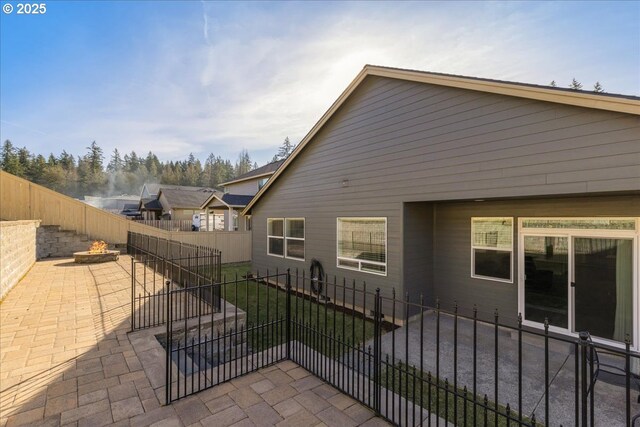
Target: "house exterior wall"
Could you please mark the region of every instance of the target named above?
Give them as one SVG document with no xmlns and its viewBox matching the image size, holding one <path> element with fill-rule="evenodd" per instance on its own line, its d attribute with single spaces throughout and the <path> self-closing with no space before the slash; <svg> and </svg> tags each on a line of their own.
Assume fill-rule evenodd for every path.
<svg viewBox="0 0 640 427">
<path fill-rule="evenodd" d="M 518 252 L 519 248 L 518 233 L 518 217 L 575 217 L 616 216 L 637 217 L 640 213 L 640 196 L 630 195 L 628 196 L 572 197 L 538 199 L 448 203 L 436 204 L 433 208 L 434 225 L 432 237 L 423 233 L 424 238 L 431 238 L 433 242 L 433 256 L 431 261 L 425 256 L 421 262 L 433 265 L 433 279 L 432 290 L 427 298 L 428 304 L 434 304 L 436 297 L 440 300 L 442 307 L 449 310 L 457 300 L 459 306 L 469 310 L 476 304 L 480 318 L 492 319 L 494 311 L 497 307 L 503 322 L 516 324 L 518 312 Z M 471 217 L 513 217 L 514 230 L 513 241 L 513 284 L 471 277 Z M 416 287 L 411 282 L 416 275 L 411 273 L 415 270 L 419 272 L 419 259 L 415 264 L 405 265 L 405 284 L 407 288 Z M 421 241 L 413 232 L 413 237 L 406 236 L 412 232 L 408 229 L 404 238 Z M 418 286 L 425 287 L 422 281 Z"/>
<path fill-rule="evenodd" d="M 232 194 L 243 195 L 255 195 L 258 191 L 258 181 L 264 177 L 260 177 L 260 178 L 248 180 L 233 184 L 225 185 L 225 192 Z"/>
<path fill-rule="evenodd" d="M 204 213 L 196 209 L 188 209 L 176 208 L 172 210 L 171 220 L 187 220 L 191 221 L 193 218 L 193 214 L 196 213 Z"/>
<path fill-rule="evenodd" d="M 399 291 L 404 283 L 403 254 L 407 249 L 403 240 L 403 203 L 559 195 L 582 195 L 629 191 L 637 194 L 640 190 L 640 121 L 637 116 L 472 91 L 370 76 L 366 78 L 262 197 L 252 210 L 253 228 L 253 263 L 256 268 L 308 268 L 311 258 L 319 258 L 328 274 L 363 281 L 388 293 L 394 285 Z M 336 268 L 336 218 L 341 216 L 387 217 L 387 276 L 382 276 Z M 305 217 L 305 262 L 269 256 L 266 252 L 266 225 L 269 217 Z"/>
</svg>

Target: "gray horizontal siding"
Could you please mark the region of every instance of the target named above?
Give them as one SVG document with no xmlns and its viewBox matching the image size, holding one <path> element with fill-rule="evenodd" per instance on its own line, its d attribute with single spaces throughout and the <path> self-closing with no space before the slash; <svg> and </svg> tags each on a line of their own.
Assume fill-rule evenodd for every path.
<svg viewBox="0 0 640 427">
<path fill-rule="evenodd" d="M 432 305 L 435 298 L 439 298 L 445 308 L 450 308 L 455 301 L 468 310 L 476 303 L 481 317 L 490 320 L 496 307 L 505 321 L 514 323 L 517 318 L 518 275 L 517 256 L 518 249 L 517 226 L 519 217 L 580 216 L 640 216 L 640 196 L 613 197 L 561 198 L 529 200 L 471 202 L 448 203 L 436 204 L 434 209 L 435 223 L 433 236 L 422 235 L 426 239 L 433 239 L 433 292 L 429 296 L 428 300 Z M 471 219 L 475 216 L 499 216 L 514 217 L 514 283 L 505 283 L 471 277 Z M 419 272 L 424 268 L 415 264 L 410 265 L 404 264 L 408 266 L 404 277 L 413 278 L 413 270 Z M 419 203 L 408 205 L 429 206 L 432 204 Z M 411 239 L 419 242 L 415 235 Z M 405 280 L 407 287 L 413 286 Z"/>
<path fill-rule="evenodd" d="M 253 209 L 253 258 L 255 267 L 308 268 L 311 257 L 320 259 L 329 274 L 367 282 L 371 286 L 381 286 L 386 293 L 403 282 L 403 202 L 572 195 L 618 191 L 640 191 L 640 122 L 637 116 L 377 77 L 368 77 L 279 178 Z M 388 276 L 384 277 L 336 268 L 336 220 L 337 216 L 383 216 L 388 218 Z M 267 217 L 306 217 L 306 262 L 266 256 L 266 221 Z"/>
</svg>

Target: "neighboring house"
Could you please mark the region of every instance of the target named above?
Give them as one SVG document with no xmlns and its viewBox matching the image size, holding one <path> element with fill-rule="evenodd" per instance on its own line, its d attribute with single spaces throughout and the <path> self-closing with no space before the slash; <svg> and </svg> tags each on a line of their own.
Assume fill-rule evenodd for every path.
<svg viewBox="0 0 640 427">
<path fill-rule="evenodd" d="M 162 184 L 156 183 L 144 183 L 141 191 L 140 200 L 148 199 L 146 200 L 157 198 L 161 185 Z M 178 187 L 176 186 L 165 186 L 168 187 Z"/>
<path fill-rule="evenodd" d="M 242 216 L 241 212 L 252 199 L 254 195 L 241 195 L 217 192 L 213 192 L 200 208 L 204 210 L 204 224 L 211 224 L 210 216 L 214 216 L 214 229 L 218 230 L 235 231 L 251 231 L 251 217 Z"/>
<path fill-rule="evenodd" d="M 118 212 L 122 215 L 127 217 L 131 219 L 141 219 L 142 217 L 140 210 L 139 211 L 140 206 L 140 202 L 136 203 L 133 203 L 125 204 L 121 212 Z"/>
<path fill-rule="evenodd" d="M 161 186 L 158 195 L 158 200 L 162 207 L 163 216 L 168 216 L 167 219 L 176 220 L 192 220 L 194 214 L 199 214 L 202 212 L 201 207 L 205 201 L 216 191 L 209 188 L 186 187 L 168 188 Z"/>
<path fill-rule="evenodd" d="M 192 192 L 206 192 L 211 193 L 216 190 L 205 187 L 197 187 L 174 185 L 169 185 L 154 183 L 145 183 L 141 191 L 139 208 L 142 218 L 146 220 L 170 219 L 187 219 L 191 220 L 193 213 L 200 213 L 200 206 L 179 207 L 177 212 L 173 215 L 172 209 L 176 203 L 183 203 L 188 199 L 191 204 L 194 198 L 186 199 L 178 199 L 171 201 L 167 201 L 163 204 L 159 197 L 162 190 L 171 190 L 182 191 L 189 195 Z M 195 211 L 190 214 L 186 211 Z M 190 217 L 186 218 L 187 214 Z"/>
<path fill-rule="evenodd" d="M 247 216 L 241 215 L 242 210 L 246 207 L 256 193 L 262 188 L 284 161 L 280 160 L 255 169 L 245 174 L 238 176 L 234 180 L 221 184 L 224 188 L 224 194 L 215 193 L 210 196 L 201 207 L 205 212 L 205 218 L 209 218 L 212 214 L 219 218 L 222 216 L 222 220 L 215 219 L 216 229 L 222 229 L 230 231 L 251 231 L 251 217 Z M 209 219 L 204 222 L 209 225 Z"/>
<path fill-rule="evenodd" d="M 161 219 L 162 215 L 162 205 L 158 199 L 154 198 L 155 199 L 141 199 L 138 209 L 140 212 L 141 217 L 145 220 L 157 220 Z"/>
<path fill-rule="evenodd" d="M 253 217 L 253 267 L 261 270 L 279 268 L 308 269 L 311 259 L 319 259 L 328 275 L 366 282 L 370 289 L 380 288 L 387 297 L 394 288 L 399 299 L 408 292 L 415 303 L 421 294 L 433 306 L 437 297 L 446 309 L 456 302 L 466 314 L 477 304 L 479 316 L 491 319 L 497 307 L 501 322 L 515 324 L 521 312 L 526 326 L 543 329 L 547 317 L 552 332 L 573 336 L 588 329 L 597 339 L 619 347 L 629 333 L 633 348 L 639 350 L 640 330 L 640 98 L 372 66 L 366 66 L 243 211 Z"/>
<path fill-rule="evenodd" d="M 224 192 L 232 194 L 253 196 L 265 185 L 268 180 L 282 164 L 285 160 L 279 160 L 255 169 L 249 172 L 239 176 L 230 181 L 220 184 L 224 187 Z"/>
</svg>

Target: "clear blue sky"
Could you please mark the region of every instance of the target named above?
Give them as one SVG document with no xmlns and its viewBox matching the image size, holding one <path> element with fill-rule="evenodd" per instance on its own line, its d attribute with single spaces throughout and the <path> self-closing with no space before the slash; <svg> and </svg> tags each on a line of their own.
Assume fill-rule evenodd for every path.
<svg viewBox="0 0 640 427">
<path fill-rule="evenodd" d="M 151 149 L 163 160 L 185 159 L 191 151 L 202 159 L 210 152 L 234 160 L 244 147 L 260 165 L 270 159 L 286 135 L 298 142 L 366 63 L 541 84 L 554 80 L 564 87 L 575 77 L 588 89 L 599 79 L 607 92 L 640 95 L 640 2 L 310 2 L 256 3 L 181 1 L 48 1 L 45 15 L 16 15 L 17 1 L 0 1 L 15 6 L 11 14 L 1 13 L 0 114 L 0 137 L 39 154 L 67 152 L 82 154 L 93 139 L 109 154 L 114 148 L 143 155 Z"/>
</svg>

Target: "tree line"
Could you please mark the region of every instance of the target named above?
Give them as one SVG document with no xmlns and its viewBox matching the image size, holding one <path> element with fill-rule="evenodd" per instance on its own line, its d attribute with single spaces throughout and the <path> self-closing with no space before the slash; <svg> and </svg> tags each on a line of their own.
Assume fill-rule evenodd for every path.
<svg viewBox="0 0 640 427">
<path fill-rule="evenodd" d="M 10 140 L 5 140 L 0 155 L 0 167 L 7 172 L 75 198 L 81 198 L 86 195 L 99 196 L 109 196 L 127 194 L 138 195 L 144 182 L 155 182 L 163 184 L 217 188 L 221 184 L 258 167 L 257 163 L 253 162 L 247 150 L 243 148 L 235 163 L 211 153 L 203 163 L 191 153 L 186 160 L 162 162 L 151 150 L 146 156 L 140 156 L 134 151 L 122 154 L 116 147 L 107 160 L 102 149 L 96 142 L 92 142 L 83 156 L 75 156 L 64 150 L 57 156 L 52 153 L 46 158 L 41 154 L 31 153 L 26 147 L 16 148 Z M 287 157 L 295 147 L 287 138 L 272 161 L 279 160 Z"/>
</svg>

